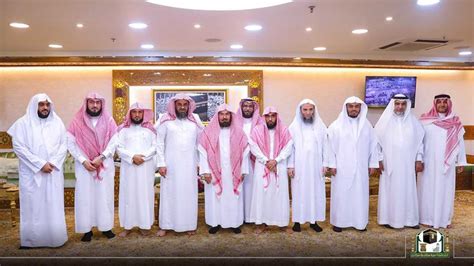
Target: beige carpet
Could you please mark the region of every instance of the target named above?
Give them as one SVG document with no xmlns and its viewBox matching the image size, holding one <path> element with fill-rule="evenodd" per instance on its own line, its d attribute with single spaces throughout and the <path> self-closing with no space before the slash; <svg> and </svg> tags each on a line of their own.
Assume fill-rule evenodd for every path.
<svg viewBox="0 0 474 266">
<path fill-rule="evenodd" d="M 8 210 L 0 210 L 0 257 L 38 257 L 47 256 L 70 257 L 187 257 L 403 257 L 410 253 L 415 235 L 419 230 L 410 229 L 396 230 L 387 229 L 376 224 L 376 211 L 377 197 L 373 196 L 370 200 L 370 218 L 367 232 L 360 232 L 353 230 L 346 230 L 338 234 L 332 231 L 328 221 L 321 223 L 324 231 L 320 233 L 316 233 L 305 224 L 301 233 L 288 234 L 277 229 L 273 228 L 261 235 L 255 235 L 253 225 L 246 225 L 242 227 L 242 234 L 236 235 L 230 231 L 222 230 L 215 235 L 209 235 L 204 220 L 204 207 L 200 205 L 198 231 L 196 235 L 190 237 L 185 234 L 176 234 L 172 233 L 163 238 L 159 238 L 154 235 L 157 230 L 156 225 L 152 231 L 152 235 L 143 238 L 137 231 L 125 238 L 116 237 L 110 241 L 96 232 L 91 243 L 84 243 L 80 241 L 81 235 L 74 233 L 74 208 L 66 209 L 69 240 L 63 247 L 55 249 L 43 249 L 19 250 L 19 236 L 18 227 L 12 229 L 9 222 L 10 216 Z M 448 233 L 450 249 L 453 250 L 453 243 L 456 257 L 474 257 L 474 191 L 458 191 L 456 194 L 455 215 L 452 229 L 444 231 Z M 119 234 L 118 218 L 116 214 L 116 225 L 114 231 Z"/>
</svg>

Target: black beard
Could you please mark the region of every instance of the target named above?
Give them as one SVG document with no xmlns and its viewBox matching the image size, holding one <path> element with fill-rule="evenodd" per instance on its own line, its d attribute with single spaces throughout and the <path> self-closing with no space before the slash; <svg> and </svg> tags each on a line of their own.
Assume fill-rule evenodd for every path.
<svg viewBox="0 0 474 266">
<path fill-rule="evenodd" d="M 177 110 L 176 115 L 178 119 L 183 119 L 187 117 L 187 112 L 178 112 Z"/>
<path fill-rule="evenodd" d="M 276 123 L 269 125 L 267 122 L 267 128 L 270 129 L 270 130 L 275 128 L 277 124 L 277 122 L 274 122 Z"/>
<path fill-rule="evenodd" d="M 103 109 L 99 109 L 99 111 L 95 112 L 91 111 L 88 107 L 86 110 L 86 112 L 87 114 L 92 117 L 96 117 L 100 115 L 102 110 Z"/>
<path fill-rule="evenodd" d="M 139 120 L 138 121 L 134 119 L 131 119 L 132 123 L 137 124 L 135 125 L 139 125 L 142 124 L 143 120 L 143 118 Z"/>
<path fill-rule="evenodd" d="M 45 115 L 43 115 L 39 110 L 37 113 L 39 118 L 44 119 L 45 119 L 49 116 L 50 112 L 49 110 L 48 113 Z"/>
<path fill-rule="evenodd" d="M 350 114 L 347 115 L 352 118 L 357 118 L 359 114 L 358 114 L 354 116 L 353 116 Z"/>
<path fill-rule="evenodd" d="M 253 116 L 253 113 L 255 112 L 253 112 L 248 115 L 244 113 L 246 112 L 242 112 L 242 116 L 247 119 L 250 118 L 254 117 Z"/>
<path fill-rule="evenodd" d="M 231 121 L 227 121 L 225 122 L 219 122 L 220 127 L 222 128 L 226 128 L 231 126 Z"/>
<path fill-rule="evenodd" d="M 303 116 L 303 122 L 306 124 L 312 124 L 314 120 L 314 118 L 312 117 L 308 118 L 304 118 Z"/>
</svg>

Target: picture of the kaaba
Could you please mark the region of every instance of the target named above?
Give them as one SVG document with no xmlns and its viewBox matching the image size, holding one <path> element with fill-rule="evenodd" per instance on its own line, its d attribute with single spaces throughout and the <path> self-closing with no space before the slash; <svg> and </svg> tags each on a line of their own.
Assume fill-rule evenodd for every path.
<svg viewBox="0 0 474 266">
<path fill-rule="evenodd" d="M 187 94 L 191 98 L 195 101 L 196 105 L 196 109 L 194 111 L 195 114 L 198 114 L 201 120 L 206 125 L 214 115 L 216 110 L 218 106 L 224 103 L 227 103 L 227 89 L 217 89 L 207 90 L 203 89 L 189 90 L 161 90 L 157 89 L 153 91 L 153 105 L 155 117 L 155 121 L 163 114 L 167 112 L 167 104 L 176 94 L 181 93 Z"/>
</svg>

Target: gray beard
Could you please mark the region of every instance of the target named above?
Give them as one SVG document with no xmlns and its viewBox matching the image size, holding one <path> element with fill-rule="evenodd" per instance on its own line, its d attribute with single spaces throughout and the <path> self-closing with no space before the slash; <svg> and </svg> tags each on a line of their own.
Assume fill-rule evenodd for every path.
<svg viewBox="0 0 474 266">
<path fill-rule="evenodd" d="M 176 114 L 178 119 L 185 119 L 187 117 L 187 113 L 181 113 L 179 112 Z"/>
<path fill-rule="evenodd" d="M 304 124 L 312 124 L 314 122 L 314 118 L 312 117 L 308 118 L 308 119 L 303 117 L 303 120 Z"/>
</svg>

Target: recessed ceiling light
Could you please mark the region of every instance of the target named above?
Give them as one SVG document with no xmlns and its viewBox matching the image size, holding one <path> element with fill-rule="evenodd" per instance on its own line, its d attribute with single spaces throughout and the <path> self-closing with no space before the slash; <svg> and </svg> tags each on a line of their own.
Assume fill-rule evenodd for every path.
<svg viewBox="0 0 474 266">
<path fill-rule="evenodd" d="M 214 10 L 218 11 L 231 10 L 244 10 L 261 8 L 280 5 L 288 3 L 293 2 L 292 0 L 266 0 L 262 1 L 248 0 L 231 1 L 215 0 L 202 0 L 198 1 L 194 0 L 146 0 L 146 2 L 159 5 L 177 8 L 189 9 L 198 10 Z"/>
<path fill-rule="evenodd" d="M 354 34 L 364 34 L 368 32 L 368 30 L 366 29 L 356 29 L 351 32 Z"/>
<path fill-rule="evenodd" d="M 232 49 L 242 49 L 243 47 L 243 45 L 239 44 L 233 44 L 229 47 Z"/>
<path fill-rule="evenodd" d="M 85 26 L 81 23 L 79 23 L 75 25 L 77 26 L 75 27 L 79 28 L 83 28 Z"/>
<path fill-rule="evenodd" d="M 152 44 L 142 44 L 141 47 L 143 49 L 153 49 L 154 47 L 154 45 Z"/>
<path fill-rule="evenodd" d="M 393 17 L 389 16 L 388 18 L 387 16 L 385 20 L 388 21 L 392 21 L 393 19 Z"/>
<path fill-rule="evenodd" d="M 462 51 L 458 53 L 460 54 L 458 55 L 465 56 L 472 55 L 472 52 L 470 51 Z"/>
<path fill-rule="evenodd" d="M 310 27 L 308 27 L 304 30 L 307 32 L 311 32 L 312 30 L 312 28 Z"/>
<path fill-rule="evenodd" d="M 253 24 L 251 25 L 249 25 L 245 26 L 245 30 L 250 31 L 259 31 L 263 28 L 262 27 L 261 25 Z"/>
<path fill-rule="evenodd" d="M 421 6 L 427 6 L 437 4 L 441 1 L 439 0 L 417 0 L 417 4 Z"/>
<path fill-rule="evenodd" d="M 295 57 L 292 59 L 297 60 L 301 60 L 301 57 Z"/>
<path fill-rule="evenodd" d="M 144 29 L 148 27 L 148 25 L 144 23 L 136 22 L 134 23 L 130 23 L 129 26 L 130 27 L 134 29 Z"/>
<path fill-rule="evenodd" d="M 197 29 L 201 28 L 201 25 L 200 24 L 196 24 L 195 23 L 194 28 Z"/>
<path fill-rule="evenodd" d="M 59 44 L 49 44 L 50 49 L 51 48 L 58 49 L 63 48 L 63 46 Z"/>
<path fill-rule="evenodd" d="M 325 51 L 326 49 L 326 47 L 316 47 L 312 49 L 315 51 Z"/>
<path fill-rule="evenodd" d="M 16 28 L 20 28 L 24 29 L 25 28 L 29 28 L 29 25 L 24 23 L 14 22 L 13 22 L 9 24 L 12 27 Z"/>
</svg>

